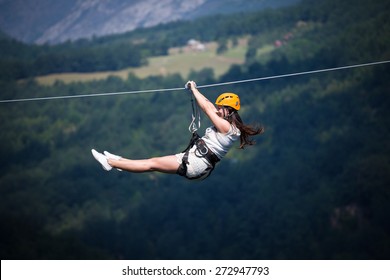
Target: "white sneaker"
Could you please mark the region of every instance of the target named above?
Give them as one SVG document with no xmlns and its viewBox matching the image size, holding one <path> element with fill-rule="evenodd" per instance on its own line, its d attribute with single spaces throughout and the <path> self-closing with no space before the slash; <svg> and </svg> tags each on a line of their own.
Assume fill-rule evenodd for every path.
<svg viewBox="0 0 390 280">
<path fill-rule="evenodd" d="M 104 151 L 104 155 L 109 159 L 118 160 L 122 158 L 121 156 L 115 155 L 108 152 L 109 151 Z M 123 171 L 122 169 L 116 168 L 118 171 Z"/>
<path fill-rule="evenodd" d="M 104 155 L 108 158 L 110 159 L 117 160 L 121 159 L 123 157 L 116 155 L 112 154 L 107 151 L 104 151 Z"/>
<path fill-rule="evenodd" d="M 97 161 L 101 164 L 104 170 L 109 171 L 112 169 L 112 166 L 108 164 L 106 156 L 100 153 L 93 149 L 91 150 L 92 154 Z"/>
</svg>

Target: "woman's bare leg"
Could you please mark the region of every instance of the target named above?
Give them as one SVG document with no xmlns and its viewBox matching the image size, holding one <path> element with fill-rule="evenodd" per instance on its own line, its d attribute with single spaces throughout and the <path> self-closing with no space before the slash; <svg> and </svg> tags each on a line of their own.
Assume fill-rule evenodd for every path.
<svg viewBox="0 0 390 280">
<path fill-rule="evenodd" d="M 126 171 L 138 173 L 156 171 L 166 173 L 175 174 L 179 168 L 179 164 L 175 155 L 169 155 L 171 156 L 157 157 L 148 159 L 134 160 L 123 158 L 116 160 L 112 159 L 108 159 L 108 162 L 112 167 L 121 169 Z"/>
</svg>

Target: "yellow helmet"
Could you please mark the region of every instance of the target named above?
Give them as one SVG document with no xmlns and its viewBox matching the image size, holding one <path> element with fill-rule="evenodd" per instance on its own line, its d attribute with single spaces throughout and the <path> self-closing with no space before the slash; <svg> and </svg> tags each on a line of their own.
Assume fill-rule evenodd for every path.
<svg viewBox="0 0 390 280">
<path fill-rule="evenodd" d="M 229 106 L 233 108 L 238 111 L 240 108 L 240 101 L 239 96 L 233 93 L 222 93 L 217 99 L 215 103 L 216 105 L 223 106 Z"/>
</svg>

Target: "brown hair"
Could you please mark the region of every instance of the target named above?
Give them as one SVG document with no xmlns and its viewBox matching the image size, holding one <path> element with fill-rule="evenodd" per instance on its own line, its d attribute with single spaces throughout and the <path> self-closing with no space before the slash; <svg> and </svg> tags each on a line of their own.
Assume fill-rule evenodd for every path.
<svg viewBox="0 0 390 280">
<path fill-rule="evenodd" d="M 264 132 L 264 127 L 258 125 L 254 126 L 250 125 L 245 125 L 237 111 L 231 107 L 225 106 L 229 109 L 229 114 L 227 118 L 226 118 L 229 122 L 233 124 L 239 129 L 241 133 L 240 138 L 240 149 L 242 149 L 247 145 L 254 145 L 255 141 L 251 139 L 251 136 L 253 136 L 261 134 Z"/>
</svg>

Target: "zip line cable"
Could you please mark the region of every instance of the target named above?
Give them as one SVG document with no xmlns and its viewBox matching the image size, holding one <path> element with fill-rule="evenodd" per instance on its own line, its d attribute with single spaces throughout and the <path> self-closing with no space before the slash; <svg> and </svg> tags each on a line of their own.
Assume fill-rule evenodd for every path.
<svg viewBox="0 0 390 280">
<path fill-rule="evenodd" d="M 220 86 L 259 81 L 298 76 L 305 75 L 327 72 L 336 71 L 355 68 L 378 65 L 383 64 L 390 63 L 390 60 L 383 60 L 385 61 L 380 61 L 353 65 L 321 69 L 317 70 L 307 71 L 285 74 L 270 76 L 241 80 L 226 82 L 204 85 L 197 86 L 197 88 L 207 88 Z M 91 94 L 72 95 L 62 96 L 36 97 L 37 98 L 26 98 L 16 99 L 0 100 L 0 103 L 11 103 L 22 102 L 39 101 L 50 100 L 63 99 L 84 98 L 91 97 L 110 96 L 130 94 L 148 93 L 159 92 L 177 91 L 185 89 L 182 87 L 176 87 L 178 88 L 173 88 L 145 90 L 141 90 L 118 92 L 99 93 Z"/>
<path fill-rule="evenodd" d="M 390 59 L 385 61 L 381 61 L 368 63 L 360 64 L 330 68 L 315 70 L 299 72 L 287 74 L 276 75 L 272 76 L 262 77 L 250 79 L 235 81 L 219 83 L 211 84 L 209 85 L 197 86 L 197 88 L 204 88 L 220 86 L 227 85 L 242 83 L 252 82 L 257 81 L 268 80 L 280 78 L 290 77 L 304 75 L 320 73 L 325 72 L 336 71 L 340 70 L 356 68 L 368 66 L 378 65 L 383 64 L 390 63 Z"/>
</svg>

